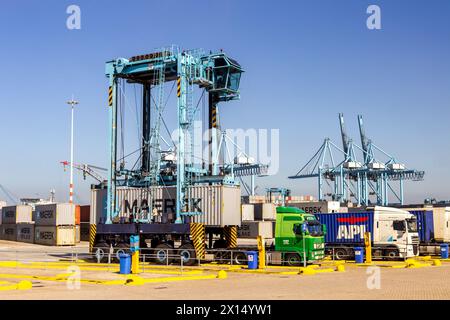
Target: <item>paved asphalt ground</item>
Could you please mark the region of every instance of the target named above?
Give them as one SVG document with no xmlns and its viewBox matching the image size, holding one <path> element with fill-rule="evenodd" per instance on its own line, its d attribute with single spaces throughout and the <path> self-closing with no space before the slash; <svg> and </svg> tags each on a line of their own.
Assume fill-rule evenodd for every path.
<svg viewBox="0 0 450 320">
<path fill-rule="evenodd" d="M 347 264 L 344 272 L 321 273 L 314 275 L 260 274 L 250 274 L 227 272 L 227 279 L 212 279 L 148 283 L 136 286 L 124 285 L 110 285 L 81 283 L 80 289 L 68 289 L 66 282 L 49 281 L 40 279 L 31 279 L 33 286 L 30 290 L 16 290 L 0 291 L 0 299 L 152 299 L 186 299 L 186 292 L 189 292 L 188 299 L 207 299 L 230 300 L 255 299 L 374 299 L 450 299 L 450 261 L 444 261 L 441 266 L 430 266 L 419 268 L 390 268 L 384 267 L 372 270 L 373 274 L 367 274 L 368 268 Z M 17 256 L 25 260 L 35 260 L 45 252 L 62 250 L 53 248 L 0 241 L 0 261 L 13 260 Z M 65 272 L 64 270 L 40 269 L 26 269 L 3 266 L 0 270 L 0 282 L 17 283 L 21 278 L 7 278 L 8 274 L 23 274 L 43 276 L 54 276 Z M 92 271 L 82 271 L 81 278 L 98 279 L 124 279 L 113 270 Z M 146 272 L 142 278 L 169 277 L 169 275 L 154 274 Z M 204 270 L 203 274 L 217 274 L 217 271 Z M 75 249 L 83 252 L 86 248 L 85 244 Z M 58 254 L 50 255 L 52 260 L 58 260 Z M 373 288 L 368 289 L 368 282 Z M 379 270 L 379 278 L 376 277 Z"/>
</svg>

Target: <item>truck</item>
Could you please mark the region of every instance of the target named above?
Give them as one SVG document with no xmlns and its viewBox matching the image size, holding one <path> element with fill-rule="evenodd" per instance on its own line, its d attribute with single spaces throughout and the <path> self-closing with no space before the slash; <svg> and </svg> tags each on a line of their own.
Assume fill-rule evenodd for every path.
<svg viewBox="0 0 450 320">
<path fill-rule="evenodd" d="M 364 236 L 366 232 L 370 232 L 371 238 L 372 256 L 376 259 L 384 259 L 393 260 L 410 258 L 419 255 L 419 237 L 417 225 L 417 219 L 414 215 L 407 211 L 395 208 L 376 206 L 375 207 L 367 208 L 363 211 L 354 211 L 347 213 L 319 213 L 315 214 L 319 222 L 325 225 L 327 232 L 325 236 L 325 252 L 331 255 L 337 260 L 354 259 L 354 247 L 364 247 Z"/>
<path fill-rule="evenodd" d="M 324 241 L 325 228 L 316 218 L 313 214 L 309 214 L 297 208 L 293 207 L 279 206 L 276 210 L 275 231 L 273 239 L 268 239 L 264 244 L 268 264 L 279 265 L 297 266 L 304 263 L 311 264 L 320 261 L 324 259 L 324 250 L 325 246 Z M 215 252 L 215 260 L 221 262 L 226 262 L 232 260 L 234 264 L 245 264 L 247 260 L 245 252 L 258 249 L 255 245 L 244 244 L 240 244 L 233 250 L 220 250 Z"/>
<path fill-rule="evenodd" d="M 421 255 L 427 255 L 431 254 L 440 255 L 440 244 L 446 243 L 450 243 L 450 207 L 435 205 L 412 205 L 407 207 L 403 205 L 402 209 L 407 211 L 416 216 L 418 223 L 418 227 L 420 243 L 420 248 L 419 250 Z"/>
</svg>

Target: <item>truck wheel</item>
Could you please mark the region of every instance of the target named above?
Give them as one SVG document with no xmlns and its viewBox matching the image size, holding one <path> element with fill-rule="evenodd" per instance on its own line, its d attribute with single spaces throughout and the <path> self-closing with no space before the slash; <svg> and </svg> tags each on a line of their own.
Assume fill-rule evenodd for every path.
<svg viewBox="0 0 450 320">
<path fill-rule="evenodd" d="M 344 248 L 337 248 L 335 249 L 334 250 L 334 258 L 337 260 L 345 260 L 349 258 L 349 256 L 348 251 Z"/>
<path fill-rule="evenodd" d="M 391 261 L 396 260 L 399 258 L 399 253 L 397 249 L 388 249 L 384 251 L 384 256 L 386 259 Z"/>
<path fill-rule="evenodd" d="M 234 252 L 232 253 L 233 259 L 233 264 L 236 265 L 242 265 L 247 264 L 248 259 L 246 254 L 243 252 Z"/>
<path fill-rule="evenodd" d="M 164 243 L 162 244 L 157 245 L 154 251 L 155 260 L 157 264 L 165 265 L 166 264 L 171 264 L 173 261 L 173 256 L 172 258 L 173 252 L 173 247 L 167 244 Z"/>
<path fill-rule="evenodd" d="M 100 262 L 100 263 L 105 261 L 108 259 L 109 249 L 108 244 L 105 242 L 100 242 L 96 244 L 95 244 L 93 248 L 93 259 Z"/>
<path fill-rule="evenodd" d="M 123 243 L 124 242 L 120 243 L 115 247 L 114 248 L 114 258 L 118 261 L 120 261 L 120 255 L 123 254 L 131 254 L 130 249 L 130 248 L 129 244 Z"/>
<path fill-rule="evenodd" d="M 301 258 L 299 254 L 295 253 L 290 253 L 285 255 L 285 264 L 289 266 L 297 266 L 301 265 Z"/>
<path fill-rule="evenodd" d="M 183 265 L 190 266 L 194 265 L 197 262 L 195 249 L 193 245 L 189 243 L 188 243 L 181 245 L 178 250 L 178 256 L 180 256 L 183 262 Z M 181 259 L 179 258 L 176 260 L 178 261 Z"/>
</svg>

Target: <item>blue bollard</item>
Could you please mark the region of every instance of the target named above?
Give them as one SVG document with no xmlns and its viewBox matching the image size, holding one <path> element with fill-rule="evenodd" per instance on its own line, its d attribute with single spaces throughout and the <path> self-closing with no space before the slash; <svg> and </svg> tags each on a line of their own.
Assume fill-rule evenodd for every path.
<svg viewBox="0 0 450 320">
<path fill-rule="evenodd" d="M 364 263 L 364 248 L 362 247 L 356 247 L 354 248 L 355 258 L 355 263 Z"/>
<path fill-rule="evenodd" d="M 131 256 L 128 254 L 121 254 L 119 255 L 120 263 L 120 274 L 130 274 L 131 272 Z"/>
<path fill-rule="evenodd" d="M 441 258 L 444 259 L 448 259 L 449 257 L 449 244 L 441 244 L 440 246 Z"/>
<path fill-rule="evenodd" d="M 248 264 L 248 269 L 258 269 L 258 253 L 255 251 L 249 251 L 247 252 Z"/>
</svg>

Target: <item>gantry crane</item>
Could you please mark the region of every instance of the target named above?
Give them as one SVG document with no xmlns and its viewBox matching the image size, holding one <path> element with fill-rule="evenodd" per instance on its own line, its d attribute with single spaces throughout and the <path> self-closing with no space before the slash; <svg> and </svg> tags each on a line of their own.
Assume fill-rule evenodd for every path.
<svg viewBox="0 0 450 320">
<path fill-rule="evenodd" d="M 366 137 L 362 116 L 358 114 L 358 120 L 361 142 L 361 147 L 357 145 L 348 137 L 345 127 L 343 114 L 339 113 L 339 119 L 342 142 L 342 150 L 327 137 L 320 148 L 308 162 L 294 175 L 288 178 L 293 179 L 301 179 L 314 177 L 318 179 L 318 197 L 321 201 L 327 196 L 336 201 L 349 201 L 354 200 L 359 205 L 388 205 L 394 201 L 391 201 L 389 195 L 392 194 L 397 202 L 403 205 L 404 199 L 404 180 L 423 181 L 424 171 L 409 169 L 403 163 L 399 163 L 395 158 L 374 144 L 371 140 Z M 332 192 L 325 194 L 323 187 L 324 182 L 331 186 Z M 337 162 L 333 150 L 342 157 L 343 161 Z M 363 160 L 359 161 L 357 157 L 357 150 L 362 156 Z M 387 160 L 382 161 L 377 158 L 376 153 Z M 398 182 L 398 189 L 394 188 L 394 182 Z M 375 196 L 372 200 L 370 196 Z"/>
</svg>

